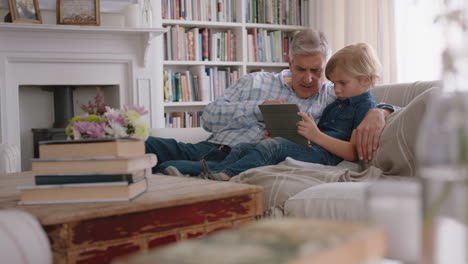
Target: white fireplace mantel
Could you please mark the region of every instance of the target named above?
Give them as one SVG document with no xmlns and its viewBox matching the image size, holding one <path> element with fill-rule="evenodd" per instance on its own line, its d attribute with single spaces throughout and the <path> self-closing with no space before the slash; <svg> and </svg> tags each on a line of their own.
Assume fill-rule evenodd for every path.
<svg viewBox="0 0 468 264">
<path fill-rule="evenodd" d="M 36 25 L 12 23 L 0 23 L 0 34 L 8 32 L 13 32 L 21 34 L 26 34 L 34 32 L 42 33 L 63 34 L 85 34 L 90 35 L 94 34 L 97 35 L 102 34 L 123 35 L 128 35 L 134 37 L 141 38 L 140 45 L 140 55 L 141 63 L 145 68 L 148 63 L 148 54 L 153 38 L 160 35 L 165 32 L 165 29 L 159 28 L 131 28 L 99 27 L 82 26 L 62 25 L 54 25 L 40 24 Z"/>
<path fill-rule="evenodd" d="M 0 23 L 0 143 L 7 143 L 20 145 L 25 143 L 20 133 L 20 112 L 19 87 L 23 85 L 113 85 L 119 88 L 120 105 L 129 104 L 136 104 L 146 107 L 151 115 L 161 110 L 156 105 L 152 104 L 159 95 L 156 91 L 154 81 L 159 73 L 158 66 L 154 58 L 160 55 L 151 40 L 163 33 L 165 29 L 157 28 L 122 28 L 35 24 L 22 24 Z M 154 120 L 150 115 L 149 120 Z"/>
</svg>

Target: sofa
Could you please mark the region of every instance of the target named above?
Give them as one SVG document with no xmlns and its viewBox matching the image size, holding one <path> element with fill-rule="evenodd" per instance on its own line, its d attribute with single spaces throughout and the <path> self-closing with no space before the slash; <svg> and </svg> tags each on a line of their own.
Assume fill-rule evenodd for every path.
<svg viewBox="0 0 468 264">
<path fill-rule="evenodd" d="M 263 186 L 263 205 L 265 217 L 305 217 L 326 220 L 367 223 L 377 226 L 386 231 L 389 239 L 389 257 L 415 264 L 419 256 L 421 211 L 420 196 L 420 187 L 416 177 L 416 160 L 415 149 L 418 130 L 431 99 L 441 85 L 440 81 L 417 82 L 380 85 L 371 90 L 377 102 L 383 102 L 402 107 L 401 109 L 388 116 L 379 143 L 379 147 L 369 163 L 352 162 L 344 161 L 336 166 L 328 166 L 303 162 L 288 158 L 277 165 L 265 166 L 251 169 L 231 178 L 233 182 Z M 158 128 L 151 131 L 152 136 L 167 138 L 174 138 L 180 141 L 193 143 L 205 140 L 210 134 L 201 128 L 185 128 L 181 129 L 165 128 Z"/>
<path fill-rule="evenodd" d="M 413 180 L 416 173 L 415 160 L 415 147 L 418 128 L 432 95 L 441 84 L 440 80 L 420 82 L 379 85 L 371 90 L 377 102 L 385 102 L 402 108 L 387 117 L 386 124 L 381 136 L 379 147 L 371 161 L 367 164 L 344 161 L 336 166 L 328 166 L 297 161 L 288 158 L 280 164 L 250 169 L 230 179 L 235 182 L 259 185 L 264 188 L 263 197 L 264 214 L 270 216 L 294 216 L 351 221 L 365 221 L 366 215 L 366 205 L 365 200 L 366 190 L 371 183 L 378 180 L 405 181 Z M 156 128 L 151 131 L 151 136 L 174 138 L 180 141 L 193 143 L 206 139 L 210 134 L 201 128 L 185 128 L 181 129 L 167 128 Z"/>
</svg>

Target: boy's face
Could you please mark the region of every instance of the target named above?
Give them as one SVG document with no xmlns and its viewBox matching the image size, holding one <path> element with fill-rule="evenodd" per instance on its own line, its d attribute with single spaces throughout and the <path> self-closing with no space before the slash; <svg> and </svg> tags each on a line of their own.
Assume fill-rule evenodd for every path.
<svg viewBox="0 0 468 264">
<path fill-rule="evenodd" d="M 370 85 L 370 77 L 361 77 L 357 78 L 353 77 L 339 67 L 336 67 L 330 75 L 330 81 L 334 83 L 334 88 L 336 95 L 339 99 L 343 99 L 359 95 L 367 91 Z"/>
<path fill-rule="evenodd" d="M 290 70 L 292 74 L 292 88 L 295 92 L 300 98 L 308 98 L 318 93 L 320 89 L 325 78 L 324 75 L 324 69 L 326 62 L 325 58 L 321 53 L 316 55 L 297 55 L 293 57 L 289 64 Z"/>
</svg>

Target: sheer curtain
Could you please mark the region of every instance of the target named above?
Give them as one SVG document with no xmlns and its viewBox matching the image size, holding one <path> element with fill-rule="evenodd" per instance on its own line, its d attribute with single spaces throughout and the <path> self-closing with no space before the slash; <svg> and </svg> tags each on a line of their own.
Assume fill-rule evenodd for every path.
<svg viewBox="0 0 468 264">
<path fill-rule="evenodd" d="M 395 18 L 394 14 L 395 0 L 311 0 L 311 4 L 312 16 L 311 20 L 315 28 L 324 31 L 334 52 L 347 45 L 359 42 L 366 42 L 374 47 L 381 61 L 383 68 L 381 82 L 386 83 L 396 82 L 397 78 L 396 65 Z"/>
<path fill-rule="evenodd" d="M 396 36 L 397 72 L 397 81 L 402 82 L 425 80 L 433 80 L 440 79 L 442 66 L 441 61 L 441 57 L 442 51 L 445 45 L 444 35 L 442 29 L 442 25 L 434 22 L 435 18 L 443 9 L 443 0 L 415 0 L 411 1 L 405 0 L 395 0 Z"/>
</svg>

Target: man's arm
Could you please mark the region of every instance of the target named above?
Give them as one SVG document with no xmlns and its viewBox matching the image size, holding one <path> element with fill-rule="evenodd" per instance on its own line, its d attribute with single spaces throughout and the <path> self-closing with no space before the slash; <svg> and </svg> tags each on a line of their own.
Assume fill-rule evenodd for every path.
<svg viewBox="0 0 468 264">
<path fill-rule="evenodd" d="M 385 125 L 385 119 L 388 115 L 392 113 L 395 108 L 391 109 L 391 108 L 386 107 L 384 108 L 374 108 L 370 109 L 360 124 L 355 131 L 356 141 L 356 145 L 358 156 L 360 160 L 369 161 L 372 159 L 374 151 L 378 148 L 380 137 L 381 134 Z"/>
</svg>

